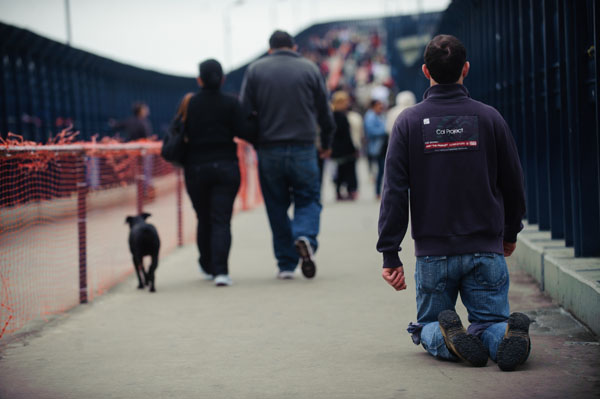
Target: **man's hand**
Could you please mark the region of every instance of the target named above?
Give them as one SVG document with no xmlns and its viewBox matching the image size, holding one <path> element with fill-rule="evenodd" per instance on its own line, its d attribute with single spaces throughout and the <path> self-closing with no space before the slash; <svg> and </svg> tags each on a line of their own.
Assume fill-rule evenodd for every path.
<svg viewBox="0 0 600 399">
<path fill-rule="evenodd" d="M 332 151 L 331 149 L 327 149 L 325 150 L 321 149 L 320 151 L 319 149 L 319 155 L 321 159 L 326 159 L 330 158 Z"/>
<path fill-rule="evenodd" d="M 504 241 L 503 244 L 504 255 L 505 257 L 509 257 L 512 254 L 516 247 L 516 241 L 515 243 L 511 243 Z"/>
<path fill-rule="evenodd" d="M 403 290 L 407 288 L 405 281 L 405 279 L 403 267 L 399 267 L 395 268 L 383 268 L 382 275 L 385 281 L 398 291 Z"/>
</svg>

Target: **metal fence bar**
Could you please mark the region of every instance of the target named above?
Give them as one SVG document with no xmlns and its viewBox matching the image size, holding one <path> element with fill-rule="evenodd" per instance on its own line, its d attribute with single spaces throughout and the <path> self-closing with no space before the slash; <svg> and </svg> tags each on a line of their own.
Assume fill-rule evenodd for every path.
<svg viewBox="0 0 600 399">
<path fill-rule="evenodd" d="M 77 193 L 78 219 L 79 269 L 79 299 L 81 304 L 88 302 L 87 281 L 87 235 L 86 231 L 87 225 L 87 208 L 86 199 L 88 191 L 88 188 L 86 180 L 86 157 L 84 153 L 79 154 L 77 180 Z"/>
</svg>

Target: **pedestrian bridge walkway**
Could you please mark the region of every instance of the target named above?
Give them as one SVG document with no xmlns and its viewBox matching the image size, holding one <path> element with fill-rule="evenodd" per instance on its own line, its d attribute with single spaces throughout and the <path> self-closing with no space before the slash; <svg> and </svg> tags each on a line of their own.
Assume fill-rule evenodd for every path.
<svg viewBox="0 0 600 399">
<path fill-rule="evenodd" d="M 163 258 L 157 272 L 157 294 L 137 290 L 133 276 L 107 294 L 56 319 L 37 332 L 6 341 L 0 349 L 0 398 L 345 398 L 534 397 L 595 397 L 598 392 L 600 347 L 594 337 L 540 294 L 533 280 L 511 266 L 511 309 L 528 312 L 537 322 L 532 328 L 534 344 L 531 359 L 520 372 L 502 373 L 491 360 L 483 369 L 474 369 L 461 364 L 434 360 L 422 348 L 414 346 L 404 328 L 415 319 L 414 260 L 412 240 L 404 241 L 402 258 L 406 264 L 408 290 L 397 293 L 380 278 L 381 257 L 376 251 L 378 207 L 367 178 L 363 176 L 361 198 L 356 202 L 333 202 L 330 186 L 326 185 L 316 279 L 307 281 L 300 274 L 292 281 L 277 280 L 265 208 L 237 214 L 233 221 L 233 243 L 229 266 L 234 286 L 220 289 L 202 279 L 197 266 L 196 246 L 188 245 Z M 459 314 L 466 320 L 465 308 L 459 307 Z"/>
</svg>

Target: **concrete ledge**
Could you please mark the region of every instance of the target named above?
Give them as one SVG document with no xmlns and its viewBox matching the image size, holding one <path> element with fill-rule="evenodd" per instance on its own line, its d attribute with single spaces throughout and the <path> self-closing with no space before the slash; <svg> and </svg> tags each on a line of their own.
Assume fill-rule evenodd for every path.
<svg viewBox="0 0 600 399">
<path fill-rule="evenodd" d="M 573 248 L 566 248 L 563 240 L 552 240 L 549 232 L 541 232 L 537 229 L 537 225 L 526 225 L 523 231 L 519 234 L 517 249 L 513 255 L 516 266 L 531 275 L 539 282 L 541 290 L 546 292 L 563 307 L 588 326 L 596 335 L 600 335 L 600 258 L 575 258 Z"/>
</svg>

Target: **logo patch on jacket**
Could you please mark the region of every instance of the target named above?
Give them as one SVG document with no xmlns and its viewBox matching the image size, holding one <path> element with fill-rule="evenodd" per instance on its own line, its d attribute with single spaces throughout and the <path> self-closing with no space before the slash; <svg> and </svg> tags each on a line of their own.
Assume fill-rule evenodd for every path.
<svg viewBox="0 0 600 399">
<path fill-rule="evenodd" d="M 424 145 L 424 152 L 427 153 L 452 151 L 479 150 L 479 141 L 478 116 L 445 116 L 443 117 L 430 117 L 423 120 L 422 128 Z"/>
</svg>

